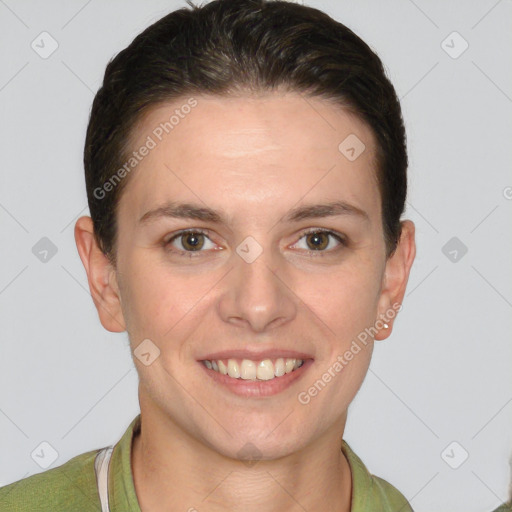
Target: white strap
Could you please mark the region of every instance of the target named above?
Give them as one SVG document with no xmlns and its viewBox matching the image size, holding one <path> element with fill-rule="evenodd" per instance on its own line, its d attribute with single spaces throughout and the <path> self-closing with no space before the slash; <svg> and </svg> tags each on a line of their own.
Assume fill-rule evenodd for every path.
<svg viewBox="0 0 512 512">
<path fill-rule="evenodd" d="M 95 464 L 95 471 L 102 512 L 109 512 L 108 491 L 108 470 L 113 449 L 113 445 L 100 450 L 96 455 Z"/>
</svg>

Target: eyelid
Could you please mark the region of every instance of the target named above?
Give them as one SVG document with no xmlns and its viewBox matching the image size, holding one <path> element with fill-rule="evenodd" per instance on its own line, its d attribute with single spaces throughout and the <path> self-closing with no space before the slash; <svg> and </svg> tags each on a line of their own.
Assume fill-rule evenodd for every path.
<svg viewBox="0 0 512 512">
<path fill-rule="evenodd" d="M 341 241 L 346 242 L 346 238 L 343 234 L 336 231 L 332 229 L 324 228 L 306 228 L 305 230 L 301 231 L 301 236 L 298 238 L 302 238 L 305 235 L 312 233 L 324 233 L 331 234 L 335 237 L 339 239 Z"/>
<path fill-rule="evenodd" d="M 210 231 L 206 229 L 200 228 L 186 228 L 172 234 L 171 235 L 168 239 L 164 239 L 164 243 L 168 244 L 169 243 L 180 236 L 189 233 L 199 233 L 208 236 L 210 235 Z"/>
</svg>

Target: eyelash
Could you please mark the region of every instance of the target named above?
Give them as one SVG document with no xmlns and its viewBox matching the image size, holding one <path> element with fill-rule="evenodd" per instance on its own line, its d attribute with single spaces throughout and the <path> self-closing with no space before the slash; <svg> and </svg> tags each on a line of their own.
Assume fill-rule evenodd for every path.
<svg viewBox="0 0 512 512">
<path fill-rule="evenodd" d="M 330 235 L 337 240 L 341 244 L 337 247 L 329 250 L 304 250 L 312 257 L 322 257 L 337 251 L 343 247 L 347 246 L 347 242 L 344 236 L 334 231 L 321 228 L 309 228 L 301 233 L 301 235 L 298 240 L 309 234 L 318 233 L 322 233 Z M 209 231 L 198 228 L 189 228 L 191 229 L 182 230 L 175 234 L 169 239 L 163 242 L 164 247 L 172 252 L 176 253 L 180 256 L 192 258 L 195 257 L 201 257 L 201 253 L 207 252 L 209 251 L 185 251 L 173 248 L 174 249 L 169 249 L 173 241 L 184 235 L 191 233 L 198 234 L 203 234 L 209 238 Z"/>
</svg>

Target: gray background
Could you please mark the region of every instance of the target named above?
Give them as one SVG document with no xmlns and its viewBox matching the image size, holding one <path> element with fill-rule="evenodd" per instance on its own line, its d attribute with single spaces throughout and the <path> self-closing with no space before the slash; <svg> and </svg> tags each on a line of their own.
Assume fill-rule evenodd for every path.
<svg viewBox="0 0 512 512">
<path fill-rule="evenodd" d="M 508 497 L 512 443 L 512 272 L 510 262 L 512 251 L 512 2 L 508 0 L 452 1 L 372 0 L 356 1 L 312 0 L 308 3 L 325 11 L 354 30 L 381 56 L 401 99 L 408 135 L 410 158 L 410 191 L 406 216 L 416 222 L 418 252 L 401 312 L 391 339 L 377 344 L 369 373 L 351 409 L 345 437 L 371 471 L 397 485 L 418 512 L 490 511 Z M 52 468 L 76 455 L 117 441 L 138 411 L 137 377 L 128 348 L 127 335 L 109 333 L 100 326 L 73 238 L 74 220 L 87 212 L 82 155 L 88 112 L 109 58 L 126 46 L 142 29 L 185 2 L 171 1 L 28 1 L 0 0 L 0 218 L 2 238 L 0 262 L 0 486 L 43 470 L 30 455 L 35 450 L 51 461 L 52 449 L 39 443 L 47 441 L 57 453 Z M 30 44 L 52 48 L 44 30 L 59 44 L 55 52 L 44 60 Z M 58 251 L 42 257 L 46 236 Z M 470 47 L 459 56 L 466 40 Z"/>
</svg>

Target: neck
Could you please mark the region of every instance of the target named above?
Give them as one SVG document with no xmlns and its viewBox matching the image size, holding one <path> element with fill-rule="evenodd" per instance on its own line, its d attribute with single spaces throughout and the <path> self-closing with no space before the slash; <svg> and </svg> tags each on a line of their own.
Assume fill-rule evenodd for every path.
<svg viewBox="0 0 512 512">
<path fill-rule="evenodd" d="M 142 416 L 141 431 L 133 440 L 132 451 L 132 470 L 136 493 L 142 512 L 155 512 L 173 510 L 218 512 L 228 510 L 236 512 L 259 512 L 263 510 L 270 512 L 294 511 L 323 512 L 350 512 L 352 482 L 349 464 L 341 450 L 341 440 L 340 429 L 324 437 L 301 452 L 274 460 L 258 460 L 251 464 L 220 455 L 209 447 L 186 434 L 170 421 L 153 421 L 151 417 Z"/>
</svg>

